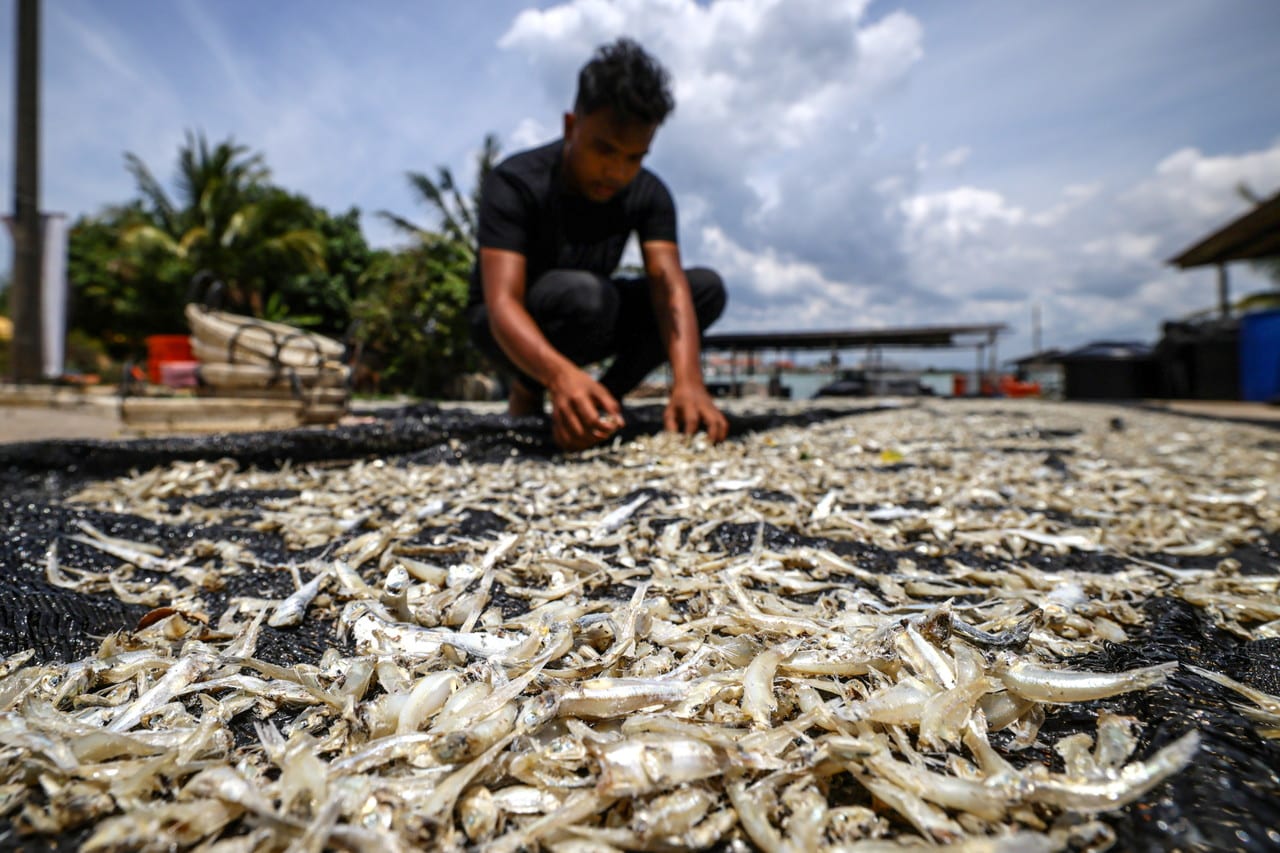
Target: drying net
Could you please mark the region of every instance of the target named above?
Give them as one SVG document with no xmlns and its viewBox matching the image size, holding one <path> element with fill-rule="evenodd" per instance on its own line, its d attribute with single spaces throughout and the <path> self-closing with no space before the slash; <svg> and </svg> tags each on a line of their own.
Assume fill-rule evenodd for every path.
<svg viewBox="0 0 1280 853">
<path fill-rule="evenodd" d="M 876 849 L 947 842 L 987 849 L 1262 850 L 1280 848 L 1280 616 L 1279 440 L 1268 430 L 1100 406 L 929 402 L 918 406 L 748 409 L 731 416 L 731 439 L 719 448 L 660 433 L 661 409 L 634 409 L 616 443 L 569 458 L 553 452 L 544 422 L 421 407 L 368 414 L 366 423 L 334 429 L 123 442 L 50 442 L 0 447 L 0 787 L 5 848 L 168 849 L 219 840 L 261 847 L 521 849 Z M 1061 673 L 1121 674 L 1083 688 Z"/>
</svg>

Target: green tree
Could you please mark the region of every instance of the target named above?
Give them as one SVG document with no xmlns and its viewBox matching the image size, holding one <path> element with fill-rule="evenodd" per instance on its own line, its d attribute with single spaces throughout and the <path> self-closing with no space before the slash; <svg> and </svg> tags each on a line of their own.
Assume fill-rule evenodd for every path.
<svg viewBox="0 0 1280 853">
<path fill-rule="evenodd" d="M 487 134 L 476 160 L 476 181 L 469 196 L 463 196 L 451 171 L 447 166 L 437 166 L 437 177 L 433 179 L 423 173 L 410 171 L 406 175 L 411 187 L 440 220 L 439 230 L 424 229 L 406 218 L 387 211 L 380 211 L 379 215 L 411 238 L 429 241 L 437 237 L 459 242 L 473 253 L 477 238 L 480 197 L 485 180 L 497 161 L 500 151 L 497 135 Z"/>
<path fill-rule="evenodd" d="M 282 277 L 279 287 L 264 306 L 264 317 L 304 326 L 337 338 L 345 336 L 351 321 L 351 305 L 358 293 L 359 283 L 372 264 L 374 256 L 360 228 L 360 211 L 353 206 L 344 213 L 335 215 L 318 208 L 312 210 L 310 226 L 321 235 L 324 246 L 325 268 Z M 272 311 L 272 303 L 284 307 L 283 315 Z"/>
<path fill-rule="evenodd" d="M 411 239 L 409 246 L 397 252 L 380 255 L 363 282 L 363 295 L 353 304 L 353 315 L 359 326 L 359 337 L 379 366 L 382 389 L 406 391 L 425 396 L 442 396 L 451 378 L 478 369 L 481 358 L 471 343 L 465 313 L 470 277 L 475 258 L 479 197 L 483 182 L 498 158 L 499 146 L 495 135 L 486 136 L 476 161 L 477 171 L 475 186 L 469 196 L 462 193 L 450 169 L 439 166 L 434 179 L 422 173 L 406 173 L 411 187 L 439 221 L 436 228 L 420 226 L 407 218 L 382 210 L 379 215 Z"/>
<path fill-rule="evenodd" d="M 126 154 L 127 167 L 135 179 L 147 220 L 123 231 L 122 244 L 146 262 L 159 265 L 166 259 L 175 259 L 190 276 L 204 269 L 226 284 L 234 307 L 259 315 L 283 275 L 324 270 L 324 244 L 322 234 L 307 225 L 311 208 L 305 199 L 269 185 L 269 174 L 262 157 L 229 140 L 211 147 L 202 134 L 187 133 L 186 143 L 179 151 L 175 202 L 141 159 L 131 153 Z"/>
<path fill-rule="evenodd" d="M 211 147 L 201 135 L 189 134 L 179 152 L 174 192 L 168 192 L 139 158 L 127 153 L 125 162 L 137 185 L 135 200 L 77 220 L 70 233 L 68 274 L 72 288 L 71 327 L 101 339 L 115 359 L 139 355 L 145 335 L 184 331 L 183 305 L 195 275 L 203 270 L 226 285 L 229 309 L 314 328 L 340 337 L 350 324 L 350 303 L 371 256 L 359 226 L 359 210 L 333 216 L 304 197 L 268 183 L 269 173 L 261 157 L 229 140 Z"/>
<path fill-rule="evenodd" d="M 426 397 L 442 397 L 451 378 L 478 368 L 478 354 L 470 343 L 465 314 L 471 265 L 470 250 L 458 241 L 442 240 L 405 251 L 378 253 L 362 283 L 362 295 L 352 306 L 358 338 L 364 344 L 367 360 L 379 373 L 379 390 L 407 392 Z"/>
<path fill-rule="evenodd" d="M 73 223 L 68 240 L 68 279 L 71 285 L 69 328 L 101 341 L 107 353 L 117 360 L 139 354 L 143 337 L 149 334 L 183 330 L 182 298 L 173 296 L 189 273 L 185 264 L 170 256 L 157 255 L 151 262 L 121 245 L 121 234 L 148 221 L 139 201 L 127 205 L 108 208 L 98 214 L 82 216 Z"/>
</svg>

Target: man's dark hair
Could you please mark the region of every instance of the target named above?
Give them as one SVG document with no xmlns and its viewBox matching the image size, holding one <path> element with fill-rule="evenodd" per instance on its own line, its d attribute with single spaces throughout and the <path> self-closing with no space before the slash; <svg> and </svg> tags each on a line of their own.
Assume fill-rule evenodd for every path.
<svg viewBox="0 0 1280 853">
<path fill-rule="evenodd" d="M 670 90 L 670 77 L 666 70 L 635 41 L 624 37 L 598 48 L 594 56 L 580 71 L 574 112 L 584 116 L 602 108 L 610 108 L 621 120 L 659 126 L 674 109 L 675 102 Z"/>
</svg>

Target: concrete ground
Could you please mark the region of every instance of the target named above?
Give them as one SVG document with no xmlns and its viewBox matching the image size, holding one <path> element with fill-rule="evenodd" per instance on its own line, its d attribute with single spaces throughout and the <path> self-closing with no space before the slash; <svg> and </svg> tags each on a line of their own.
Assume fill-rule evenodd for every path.
<svg viewBox="0 0 1280 853">
<path fill-rule="evenodd" d="M 21 442 L 54 439 L 113 439 L 126 437 L 117 412 L 113 406 L 87 405 L 75 408 L 64 408 L 0 405 L 0 442 Z"/>
<path fill-rule="evenodd" d="M 0 443 L 35 441 L 53 439 L 118 439 L 134 437 L 121 421 L 119 413 L 119 399 L 107 389 L 85 392 L 61 388 L 0 386 Z M 1142 406 L 1198 417 L 1239 421 L 1280 426 L 1280 406 L 1234 401 L 1145 401 Z M 475 412 L 496 413 L 505 410 L 505 403 L 442 403 L 442 408 L 463 407 Z M 753 408 L 773 402 L 762 398 L 742 401 L 721 401 L 727 409 Z M 383 404 L 356 401 L 355 407 L 365 409 Z M 644 403 L 659 402 L 645 399 Z"/>
</svg>

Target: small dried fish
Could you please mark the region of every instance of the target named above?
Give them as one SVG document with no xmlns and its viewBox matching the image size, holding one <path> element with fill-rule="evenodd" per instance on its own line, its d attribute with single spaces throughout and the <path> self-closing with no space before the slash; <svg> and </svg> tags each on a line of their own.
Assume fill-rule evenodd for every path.
<svg viewBox="0 0 1280 853">
<path fill-rule="evenodd" d="M 301 623 L 307 608 L 331 576 L 328 571 L 322 570 L 306 583 L 299 587 L 297 591 L 279 603 L 275 608 L 267 624 L 273 628 L 292 627 Z"/>
<path fill-rule="evenodd" d="M 667 434 L 617 441 L 561 466 L 523 457 L 424 465 L 407 458 L 253 468 L 231 462 L 177 463 L 83 486 L 68 506 L 112 516 L 137 542 L 85 525 L 39 543 L 37 575 L 66 589 L 188 614 L 105 636 L 95 654 L 61 664 L 19 654 L 0 662 L 0 807 L 40 843 L 90 822 L 89 849 L 156 847 L 213 850 L 663 850 L 723 847 L 786 851 L 907 849 L 944 843 L 968 851 L 1106 849 L 1116 838 L 1096 816 L 1147 798 L 1197 755 L 1195 731 L 1138 760 L 1132 758 L 1151 721 L 1080 707 L 1041 727 L 1056 706 L 1160 687 L 1178 663 L 1096 674 L 1060 664 L 1139 634 L 1153 596 L 1174 596 L 1242 640 L 1280 634 L 1279 580 L 1245 571 L 1234 558 L 1280 530 L 1280 506 L 1268 499 L 1280 477 L 1280 456 L 1251 428 L 1203 422 L 1193 433 L 1174 417 L 1125 409 L 1125 432 L 1110 429 L 1113 410 L 1038 402 L 1009 417 L 1015 402 L 954 401 L 745 434 L 718 446 Z M 1191 670 L 1233 691 L 1265 737 L 1280 729 L 1280 700 L 1216 672 Z M 330 648 L 281 648 L 273 628 L 297 626 L 305 639 L 340 610 Z M 1015 767 L 987 736 L 998 730 L 1003 749 L 1054 750 L 1063 768 Z M 307 574 L 282 591 L 280 543 Z M 1193 570 L 1168 565 L 1178 553 L 1223 555 Z M 255 721 L 260 746 L 231 735 L 235 718 Z M 100 571 L 81 545 L 125 563 Z"/>
<path fill-rule="evenodd" d="M 1088 701 L 1149 688 L 1161 683 L 1179 665 L 1176 661 L 1118 673 L 1081 672 L 1046 668 L 1020 660 L 1000 671 L 1000 679 L 1010 691 L 1024 698 L 1039 702 L 1062 703 Z"/>
</svg>

